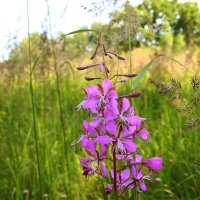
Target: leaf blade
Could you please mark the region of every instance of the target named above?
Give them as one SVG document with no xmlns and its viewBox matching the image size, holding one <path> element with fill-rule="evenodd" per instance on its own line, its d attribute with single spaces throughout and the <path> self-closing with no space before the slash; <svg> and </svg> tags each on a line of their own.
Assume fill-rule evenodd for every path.
<svg viewBox="0 0 200 200">
<path fill-rule="evenodd" d="M 75 34 L 79 33 L 90 32 L 98 32 L 98 30 L 94 29 L 78 29 L 80 30 L 73 31 L 63 35 L 56 40 L 59 40 L 65 37 L 66 36 Z"/>
<path fill-rule="evenodd" d="M 188 71 L 192 73 L 194 73 L 184 65 L 182 64 L 178 61 L 170 56 L 164 54 L 160 54 L 158 55 L 151 60 L 150 62 L 145 65 L 145 66 L 136 77 L 135 80 L 132 85 L 132 89 L 135 89 L 139 84 L 149 70 L 153 63 L 160 57 L 166 57 L 177 63 L 183 67 Z"/>
</svg>

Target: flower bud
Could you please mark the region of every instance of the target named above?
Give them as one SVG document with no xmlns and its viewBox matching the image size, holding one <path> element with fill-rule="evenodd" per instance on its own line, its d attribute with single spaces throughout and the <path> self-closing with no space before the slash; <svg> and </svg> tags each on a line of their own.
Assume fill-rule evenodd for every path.
<svg viewBox="0 0 200 200">
<path fill-rule="evenodd" d="M 150 158 L 143 161 L 143 165 L 147 167 L 151 170 L 156 171 L 160 170 L 162 167 L 162 158 L 160 157 L 153 157 L 155 158 Z"/>
<path fill-rule="evenodd" d="M 25 196 L 29 195 L 29 191 L 30 190 L 24 189 L 23 194 L 23 196 Z"/>
<path fill-rule="evenodd" d="M 105 187 L 105 192 L 106 194 L 110 194 L 111 193 L 113 189 L 113 185 L 112 184 L 108 184 L 106 188 Z"/>
</svg>

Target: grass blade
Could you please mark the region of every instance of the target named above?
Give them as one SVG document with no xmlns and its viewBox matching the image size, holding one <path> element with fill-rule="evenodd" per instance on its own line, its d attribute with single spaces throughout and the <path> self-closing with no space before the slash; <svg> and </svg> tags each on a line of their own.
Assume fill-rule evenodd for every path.
<svg viewBox="0 0 200 200">
<path fill-rule="evenodd" d="M 56 40 L 59 40 L 65 37 L 66 36 L 75 34 L 79 33 L 88 32 L 98 32 L 98 30 L 94 29 L 82 29 L 74 31 L 73 31 L 63 35 Z"/>
<path fill-rule="evenodd" d="M 140 72 L 137 76 L 135 80 L 132 85 L 132 89 L 135 89 L 139 84 L 149 70 L 152 65 L 154 62 L 155 61 L 160 57 L 166 57 L 177 63 L 187 70 L 188 71 L 192 73 L 194 73 L 190 70 L 184 65 L 182 64 L 178 61 L 170 56 L 164 54 L 160 54 L 158 55 L 151 60 L 150 62 L 145 65 L 145 66 Z"/>
</svg>

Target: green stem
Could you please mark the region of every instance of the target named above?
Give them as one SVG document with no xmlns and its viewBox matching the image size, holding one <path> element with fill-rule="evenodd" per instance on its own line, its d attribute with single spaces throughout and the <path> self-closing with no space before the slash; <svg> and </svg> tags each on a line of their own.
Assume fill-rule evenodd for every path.
<svg viewBox="0 0 200 200">
<path fill-rule="evenodd" d="M 29 73 L 30 91 L 31 98 L 32 112 L 33 123 L 34 135 L 35 143 L 36 153 L 37 161 L 37 165 L 39 180 L 40 192 L 39 197 L 41 200 L 42 191 L 41 174 L 40 165 L 39 154 L 38 141 L 38 137 L 36 125 L 36 121 L 35 104 L 34 99 L 33 82 L 32 83 L 33 76 L 33 71 L 31 61 L 31 42 L 30 38 L 29 23 L 29 4 L 28 0 L 27 1 L 27 13 L 28 31 L 28 46 L 29 68 Z"/>
<path fill-rule="evenodd" d="M 135 187 L 134 190 L 134 200 L 138 200 L 138 194 L 137 187 Z"/>
<path fill-rule="evenodd" d="M 116 159 L 116 152 L 114 148 L 113 153 L 113 163 L 114 177 L 114 187 L 116 198 L 116 200 L 118 199 L 117 184 L 117 179 L 116 181 L 117 176 L 117 172 Z"/>
<path fill-rule="evenodd" d="M 130 25 L 131 27 L 130 15 L 128 15 L 128 37 L 129 51 L 129 55 L 130 69 L 130 73 L 133 73 L 132 56 L 132 52 L 131 39 L 131 30 Z"/>
<path fill-rule="evenodd" d="M 56 86 L 58 98 L 59 104 L 60 120 L 62 128 L 63 138 L 64 152 L 66 159 L 67 161 L 68 159 L 67 143 L 67 139 L 65 129 L 64 115 L 63 112 L 62 102 L 60 89 L 59 76 L 57 62 L 55 47 L 54 41 L 53 38 L 51 24 L 50 11 L 49 7 L 48 0 L 46 0 L 47 6 L 48 17 L 49 25 L 49 30 L 51 37 L 51 43 L 53 54 L 54 69 L 56 78 Z M 67 172 L 68 177 L 68 181 L 70 181 L 70 175 L 68 162 L 66 162 Z M 71 190 L 69 187 L 69 193 Z M 70 187 L 70 183 L 69 186 Z"/>
</svg>

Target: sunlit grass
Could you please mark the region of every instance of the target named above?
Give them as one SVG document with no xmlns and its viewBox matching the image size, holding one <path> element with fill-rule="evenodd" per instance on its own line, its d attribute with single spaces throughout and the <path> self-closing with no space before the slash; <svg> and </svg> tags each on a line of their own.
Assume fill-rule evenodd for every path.
<svg viewBox="0 0 200 200">
<path fill-rule="evenodd" d="M 69 154 L 69 169 L 71 177 L 70 183 L 71 189 L 71 197 L 67 192 L 67 187 L 69 187 L 69 180 L 67 180 L 67 172 L 63 166 L 65 163 L 65 159 L 63 151 L 63 138 L 59 115 L 59 104 L 54 80 L 46 80 L 40 81 L 34 83 L 36 113 L 37 113 L 36 123 L 38 132 L 38 141 L 41 170 L 43 194 L 51 199 L 59 199 L 62 195 L 66 194 L 69 199 L 103 199 L 100 182 L 93 178 L 86 181 L 82 175 L 82 171 L 79 161 L 82 153 L 78 144 L 74 150 L 70 144 L 76 142 L 80 135 L 81 124 L 83 118 L 86 114 L 82 111 L 77 112 L 74 108 L 82 100 L 83 92 L 81 92 L 81 87 L 77 80 L 72 82 L 71 78 L 67 77 L 62 77 L 61 84 L 61 93 L 63 101 L 64 119 L 68 125 L 66 129 L 68 140 L 67 147 Z M 140 199 L 198 199 L 198 190 L 199 186 L 198 179 L 200 175 L 198 168 L 194 165 L 194 161 L 199 159 L 200 146 L 199 143 L 199 129 L 192 132 L 188 132 L 185 125 L 187 116 L 183 116 L 177 113 L 176 108 L 171 104 L 167 98 L 160 96 L 152 85 L 146 82 L 141 86 L 142 96 L 134 100 L 136 112 L 141 116 L 149 118 L 148 127 L 152 139 L 149 144 L 141 145 L 142 153 L 146 153 L 146 157 L 156 155 L 164 157 L 164 169 L 158 174 L 162 181 L 156 184 L 152 184 L 149 191 L 140 195 Z M 29 190 L 28 199 L 37 199 L 36 195 L 39 191 L 37 175 L 37 168 L 34 139 L 32 132 L 32 118 L 29 89 L 28 85 L 19 85 L 16 83 L 11 86 L 7 86 L 1 87 L 0 100 L 1 105 L 0 120 L 1 159 L 0 172 L 0 183 L 2 186 L 0 189 L 0 199 L 24 199 L 23 190 Z M 125 88 L 121 88 L 121 93 L 126 93 L 129 84 Z M 188 95 L 190 93 L 189 88 L 187 88 Z"/>
</svg>

